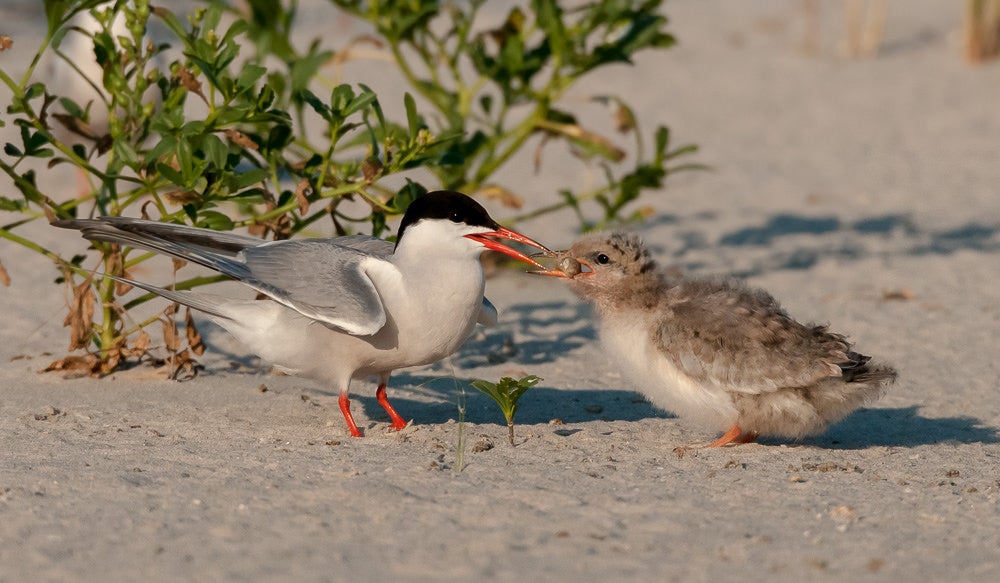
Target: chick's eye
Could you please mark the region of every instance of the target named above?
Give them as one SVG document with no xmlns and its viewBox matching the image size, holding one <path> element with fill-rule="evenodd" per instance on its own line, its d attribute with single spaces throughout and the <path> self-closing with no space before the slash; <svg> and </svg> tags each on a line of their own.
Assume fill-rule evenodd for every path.
<svg viewBox="0 0 1000 583">
<path fill-rule="evenodd" d="M 610 259 L 608 255 L 602 253 L 597 255 L 596 259 L 599 264 L 606 264 L 610 262 Z"/>
</svg>

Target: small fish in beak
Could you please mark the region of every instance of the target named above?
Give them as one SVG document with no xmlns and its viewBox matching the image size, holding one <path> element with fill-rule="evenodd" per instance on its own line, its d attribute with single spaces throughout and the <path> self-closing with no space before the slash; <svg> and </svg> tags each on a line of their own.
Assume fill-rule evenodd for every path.
<svg viewBox="0 0 1000 583">
<path fill-rule="evenodd" d="M 531 257 L 547 257 L 556 260 L 555 267 L 551 269 L 532 270 L 527 272 L 532 274 L 572 279 L 578 276 L 587 276 L 593 274 L 593 269 L 586 261 L 570 256 L 568 250 L 554 252 L 535 254 Z"/>
</svg>

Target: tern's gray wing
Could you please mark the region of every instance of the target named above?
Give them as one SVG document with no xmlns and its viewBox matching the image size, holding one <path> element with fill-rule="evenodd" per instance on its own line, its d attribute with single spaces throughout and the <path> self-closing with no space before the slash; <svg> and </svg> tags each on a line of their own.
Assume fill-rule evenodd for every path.
<svg viewBox="0 0 1000 583">
<path fill-rule="evenodd" d="M 73 219 L 54 221 L 53 225 L 63 228 L 78 229 L 87 239 L 126 244 L 158 251 L 199 262 L 195 258 L 184 257 L 185 251 L 216 253 L 231 257 L 246 248 L 264 243 L 261 239 L 241 234 L 126 217 L 102 217 L 95 219 Z"/>
<path fill-rule="evenodd" d="M 328 239 L 312 239 L 274 242 L 244 249 L 236 258 L 245 266 L 247 273 L 238 279 L 306 316 L 356 335 L 372 335 L 385 326 L 386 316 L 380 296 L 366 269 L 374 261 L 384 261 L 383 257 L 339 244 L 341 238 Z"/>
<path fill-rule="evenodd" d="M 55 226 L 80 230 L 86 238 L 145 248 L 205 266 L 242 282 L 306 316 L 352 334 L 371 335 L 383 327 L 386 317 L 378 292 L 365 271 L 365 262 L 382 260 L 382 255 L 336 244 L 342 238 L 347 243 L 378 251 L 391 250 L 392 244 L 387 242 L 377 243 L 364 236 L 266 243 L 248 236 L 144 220 L 115 217 L 102 217 L 95 219 L 79 219 L 56 221 Z"/>
<path fill-rule="evenodd" d="M 790 317 L 771 296 L 760 290 L 752 290 L 719 282 L 701 282 L 687 281 L 670 290 L 667 309 L 654 330 L 654 340 L 662 355 L 691 377 L 712 383 L 731 391 L 755 394 L 784 388 L 805 387 L 824 380 L 843 376 L 847 381 L 850 371 L 863 367 L 868 358 L 850 351 L 850 345 L 843 336 L 830 332 L 823 326 L 800 324 Z"/>
<path fill-rule="evenodd" d="M 365 235 L 351 235 L 347 236 L 341 236 L 329 240 L 338 245 L 351 248 L 365 253 L 377 256 L 386 257 L 393 254 L 395 246 L 393 242 Z"/>
</svg>

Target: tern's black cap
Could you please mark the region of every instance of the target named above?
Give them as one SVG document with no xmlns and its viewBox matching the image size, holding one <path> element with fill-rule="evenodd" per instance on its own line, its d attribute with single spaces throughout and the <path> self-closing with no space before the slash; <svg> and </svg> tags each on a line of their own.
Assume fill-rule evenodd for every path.
<svg viewBox="0 0 1000 583">
<path fill-rule="evenodd" d="M 404 215 L 397 234 L 397 244 L 402 238 L 406 228 L 422 219 L 446 219 L 458 223 L 463 223 L 473 226 L 481 226 L 495 230 L 500 228 L 499 224 L 491 218 L 485 208 L 469 196 L 458 192 L 450 191 L 432 191 L 414 200 L 410 205 Z"/>
</svg>

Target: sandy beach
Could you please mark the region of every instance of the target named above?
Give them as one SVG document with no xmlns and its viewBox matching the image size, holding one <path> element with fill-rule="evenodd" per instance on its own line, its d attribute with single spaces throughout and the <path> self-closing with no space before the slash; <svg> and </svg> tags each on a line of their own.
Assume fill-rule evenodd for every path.
<svg viewBox="0 0 1000 583">
<path fill-rule="evenodd" d="M 142 366 L 98 380 L 38 372 L 65 352 L 64 293 L 45 259 L 5 241 L 0 256 L 14 283 L 0 290 L 0 543 L 0 581 L 371 581 L 392 578 L 414 581 L 994 581 L 1000 579 L 1000 105 L 1000 61 L 972 67 L 962 59 L 960 4 L 928 0 L 892 2 L 880 54 L 871 58 L 845 58 L 843 3 L 822 1 L 816 49 L 806 51 L 802 3 L 674 0 L 664 5 L 679 46 L 609 71 L 578 88 L 581 97 L 613 90 L 629 99 L 646 128 L 668 124 L 677 143 L 698 143 L 709 170 L 676 174 L 662 192 L 640 201 L 655 208 L 653 218 L 632 228 L 649 243 L 660 265 L 695 275 L 733 275 L 770 291 L 799 320 L 828 323 L 862 350 L 899 368 L 900 379 L 884 398 L 819 435 L 796 443 L 775 440 L 677 455 L 674 447 L 716 437 L 652 407 L 630 387 L 600 347 L 590 311 L 558 281 L 507 271 L 488 280 L 487 295 L 502 312 L 498 326 L 482 329 L 454 356 L 433 366 L 398 372 L 389 383 L 393 404 L 412 424 L 401 432 L 390 431 L 371 382 L 353 383 L 354 414 L 367 437 L 349 438 L 332 389 L 306 379 L 275 375 L 216 326 L 201 324 L 208 348 L 200 375 L 187 382 L 164 381 Z M 581 176 L 578 164 L 550 149 L 541 175 L 531 175 L 531 148 L 502 171 L 506 184 L 541 198 Z M 512 448 L 500 410 L 467 382 L 525 374 L 545 379 L 522 398 Z M 569 214 L 523 223 L 517 228 L 555 248 L 567 247 L 578 234 Z M 76 234 L 40 225 L 29 233 L 59 250 L 84 249 Z M 37 8 L 15 1 L 0 16 L 36 19 L 15 47 L 42 33 Z M 302 2 L 308 32 L 333 10 L 324 3 Z M 376 78 L 372 86 L 398 104 L 402 88 Z M 31 56 L 13 52 L 0 56 L 11 69 Z M 464 389 L 468 405 L 461 425 L 457 401 Z M 44 180 L 73 180 L 57 173 Z"/>
</svg>

